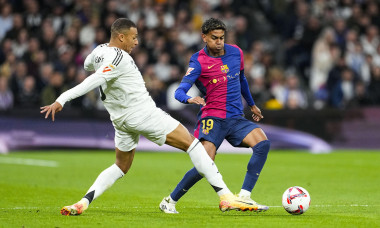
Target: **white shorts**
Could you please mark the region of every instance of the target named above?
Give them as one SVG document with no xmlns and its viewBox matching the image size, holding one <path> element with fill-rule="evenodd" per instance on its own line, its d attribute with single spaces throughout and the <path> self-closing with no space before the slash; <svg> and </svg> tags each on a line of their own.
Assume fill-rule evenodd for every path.
<svg viewBox="0 0 380 228">
<path fill-rule="evenodd" d="M 128 125 L 128 119 L 120 127 L 113 123 L 115 130 L 115 146 L 120 150 L 126 152 L 136 148 L 139 141 L 140 135 L 142 135 L 149 140 L 161 146 L 165 143 L 167 134 L 168 134 L 177 128 L 180 123 L 175 119 L 165 112 L 159 108 L 154 108 L 151 113 L 144 118 L 142 118 L 140 124 L 134 125 L 132 126 Z"/>
</svg>

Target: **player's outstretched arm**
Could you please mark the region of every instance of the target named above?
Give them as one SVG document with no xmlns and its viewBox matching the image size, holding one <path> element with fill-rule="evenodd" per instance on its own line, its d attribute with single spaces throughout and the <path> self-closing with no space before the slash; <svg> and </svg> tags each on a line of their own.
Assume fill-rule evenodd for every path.
<svg viewBox="0 0 380 228">
<path fill-rule="evenodd" d="M 250 107 L 251 109 L 252 114 L 253 112 L 252 116 L 253 120 L 257 122 L 264 118 L 262 114 L 260 109 L 255 105 L 254 105 Z"/>
<path fill-rule="evenodd" d="M 54 103 L 48 106 L 41 107 L 41 113 L 46 113 L 44 118 L 48 118 L 49 114 L 51 113 L 53 122 L 55 119 L 55 113 L 61 111 L 63 107 L 66 102 L 76 98 L 85 94 L 95 88 L 106 82 L 105 78 L 101 77 L 95 73 L 88 77 L 82 82 L 73 88 L 61 94 Z"/>
<path fill-rule="evenodd" d="M 50 113 L 51 113 L 52 119 L 52 121 L 55 121 L 55 115 L 56 113 L 61 111 L 62 109 L 63 108 L 61 104 L 57 102 L 54 102 L 53 104 L 46 106 L 41 107 L 40 109 L 41 109 L 40 113 L 46 113 L 45 115 L 45 119 L 48 118 Z"/>
</svg>

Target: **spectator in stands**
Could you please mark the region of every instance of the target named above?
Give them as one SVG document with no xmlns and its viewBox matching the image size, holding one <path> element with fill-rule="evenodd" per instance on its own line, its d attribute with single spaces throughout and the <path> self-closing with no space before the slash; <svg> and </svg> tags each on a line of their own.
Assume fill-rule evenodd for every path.
<svg viewBox="0 0 380 228">
<path fill-rule="evenodd" d="M 53 65 L 50 63 L 44 63 L 40 65 L 38 69 L 39 73 L 38 72 L 37 88 L 40 93 L 41 93 L 44 88 L 49 85 L 49 82 L 52 75 L 54 71 Z"/>
<path fill-rule="evenodd" d="M 357 74 L 360 74 L 364 64 L 366 63 L 365 55 L 364 55 L 362 47 L 360 43 L 355 41 L 354 46 L 352 51 L 348 50 L 345 57 L 347 65 Z"/>
<path fill-rule="evenodd" d="M 4 111 L 9 110 L 13 107 L 13 94 L 9 88 L 8 86 L 8 82 L 7 78 L 0 74 L 0 111 Z"/>
<path fill-rule="evenodd" d="M 21 91 L 23 87 L 24 79 L 26 78 L 27 74 L 27 66 L 25 62 L 23 61 L 18 61 L 16 65 L 16 67 L 15 71 L 12 75 L 10 81 L 10 87 L 13 93 L 15 100 L 15 105 L 18 105 L 19 103 L 18 97 L 17 96 Z"/>
<path fill-rule="evenodd" d="M 289 12 L 285 15 L 283 20 L 279 23 L 283 40 L 284 40 L 285 54 L 285 61 L 284 59 L 285 66 L 292 66 L 296 60 L 295 56 L 297 56 L 299 47 L 299 42 L 303 35 L 303 32 L 307 23 L 310 9 L 308 4 L 304 1 L 295 1 L 291 3 L 293 7 L 289 7 Z"/>
<path fill-rule="evenodd" d="M 9 55 L 15 55 L 12 52 L 12 40 L 10 39 L 5 39 L 1 42 L 0 55 L 0 64 L 3 64 L 6 59 Z"/>
<path fill-rule="evenodd" d="M 37 57 L 41 54 L 39 54 L 40 48 L 39 40 L 37 38 L 33 37 L 31 38 L 29 38 L 28 41 L 27 49 L 24 53 L 22 57 L 22 59 L 26 62 L 28 70 L 28 73 L 34 76 L 37 76 L 38 74 L 39 65 L 46 61 L 46 59 L 40 59 Z M 44 54 L 41 55 L 45 55 L 45 51 Z"/>
<path fill-rule="evenodd" d="M 38 90 L 37 92 L 36 87 L 35 77 L 29 75 L 24 78 L 23 82 L 23 86 L 20 91 L 17 97 L 18 103 L 19 106 L 24 108 L 26 107 L 30 107 L 34 108 L 35 107 L 39 107 L 40 102 Z"/>
<path fill-rule="evenodd" d="M 12 12 L 12 8 L 11 4 L 5 3 L 2 7 L 0 15 L 0 41 L 4 38 L 7 32 L 13 27 Z"/>
<path fill-rule="evenodd" d="M 380 67 L 380 44 L 379 44 L 376 49 L 376 53 L 373 55 L 371 56 L 373 57 L 372 61 L 374 62 L 371 62 L 375 65 Z"/>
<path fill-rule="evenodd" d="M 158 56 L 158 60 L 156 64 L 154 66 L 154 70 L 158 79 L 163 82 L 165 83 L 169 81 L 170 79 L 171 68 L 172 68 L 170 64 L 170 55 L 166 52 L 165 52 Z"/>
<path fill-rule="evenodd" d="M 331 79 L 332 84 L 327 87 L 331 90 L 328 91 L 329 97 L 329 104 L 333 107 L 339 108 L 343 108 L 347 106 L 353 99 L 355 95 L 355 85 L 356 81 L 354 72 L 349 68 L 347 67 L 341 71 L 340 77 L 333 83 Z"/>
<path fill-rule="evenodd" d="M 52 103 L 57 99 L 60 94 L 69 89 L 68 88 L 64 83 L 64 80 L 62 72 L 56 71 L 51 75 L 49 82 L 49 83 L 42 91 L 41 97 L 42 105 L 47 105 Z"/>
<path fill-rule="evenodd" d="M 5 38 L 7 38 L 13 40 L 17 39 L 18 35 L 20 31 L 20 30 L 24 28 L 24 24 L 22 15 L 20 14 L 13 14 L 13 25 L 11 29 L 6 33 Z"/>
<path fill-rule="evenodd" d="M 347 31 L 346 22 L 343 18 L 339 18 L 334 21 L 333 29 L 334 29 L 335 38 L 334 40 L 337 45 L 340 49 L 342 51 L 344 51 L 346 48 L 346 37 Z"/>
<path fill-rule="evenodd" d="M 377 27 L 373 25 L 367 26 L 366 33 L 361 36 L 360 39 L 361 45 L 362 43 L 364 53 L 367 54 L 374 55 L 376 52 L 376 50 L 380 43 L 380 41 Z"/>
<path fill-rule="evenodd" d="M 345 47 L 344 52 L 355 52 L 355 47 L 358 42 L 359 42 L 358 38 L 358 34 L 357 30 L 353 29 L 349 29 L 346 34 L 345 39 L 346 46 Z"/>
<path fill-rule="evenodd" d="M 17 39 L 12 42 L 12 51 L 16 56 L 17 58 L 21 58 L 27 50 L 29 45 L 28 42 L 28 33 L 26 29 L 21 29 L 19 32 Z"/>
<path fill-rule="evenodd" d="M 148 65 L 145 70 L 143 74 L 144 81 L 145 81 L 147 89 L 150 95 L 155 101 L 157 105 L 164 105 L 166 102 L 166 96 L 165 85 L 163 81 L 159 80 L 154 69 L 154 65 Z"/>
<path fill-rule="evenodd" d="M 308 84 L 309 82 L 309 78 L 307 74 L 307 72 L 309 69 L 312 59 L 311 52 L 312 54 L 313 46 L 314 44 L 317 39 L 321 33 L 322 27 L 320 20 L 316 17 L 312 16 L 310 16 L 305 27 L 301 38 L 300 38 L 297 56 L 295 61 L 294 59 L 294 67 L 296 67 L 297 71 L 300 72 L 300 76 L 304 82 L 304 83 Z"/>
<path fill-rule="evenodd" d="M 35 36 L 39 34 L 41 30 L 41 27 L 43 20 L 42 12 L 41 12 L 39 4 L 36 0 L 27 0 L 29 1 L 25 1 L 26 14 L 25 15 L 25 24 L 29 32 L 31 32 L 31 35 Z"/>
<path fill-rule="evenodd" d="M 375 105 L 380 105 L 380 66 L 374 66 L 372 67 L 371 82 L 368 89 L 369 96 L 372 101 L 371 103 Z"/>
<path fill-rule="evenodd" d="M 366 87 L 365 83 L 361 81 L 358 81 L 355 85 L 355 96 L 349 101 L 348 106 L 351 107 L 360 107 L 372 105 L 372 102 Z"/>
<path fill-rule="evenodd" d="M 250 90 L 257 106 L 262 107 L 264 107 L 266 101 L 268 101 L 271 97 L 271 95 L 269 91 L 267 90 L 265 82 L 264 76 L 258 76 L 260 77 L 255 77 L 250 80 L 253 83 L 250 83 Z"/>
<path fill-rule="evenodd" d="M 308 104 L 308 100 L 307 95 L 302 88 L 299 81 L 299 76 L 293 72 L 291 71 L 287 73 L 286 78 L 286 82 L 285 89 L 281 97 L 281 103 L 283 104 L 284 108 L 291 109 L 303 109 L 307 108 Z"/>
<path fill-rule="evenodd" d="M 338 56 L 339 52 L 334 42 L 335 36 L 334 30 L 330 28 L 326 28 L 318 39 L 315 43 L 313 48 L 312 57 L 312 61 L 310 77 L 310 88 L 313 93 L 315 93 L 323 87 L 327 79 L 328 73 L 332 68 L 334 64 L 335 60 Z"/>
<path fill-rule="evenodd" d="M 283 97 L 283 96 L 285 93 L 285 80 L 284 73 L 282 69 L 278 67 L 273 67 L 275 68 L 270 69 L 268 73 L 269 85 L 269 89 L 271 93 L 275 98 L 278 101 L 283 105 L 282 101 L 284 100 Z"/>
<path fill-rule="evenodd" d="M 135 53 L 135 62 L 138 68 L 143 72 L 146 67 L 148 63 L 149 57 L 146 51 L 144 50 L 140 50 L 139 52 Z"/>
<path fill-rule="evenodd" d="M 53 59 L 57 58 L 56 51 L 57 51 L 55 48 L 51 48 L 55 46 L 54 43 L 56 38 L 56 34 L 54 30 L 50 21 L 44 21 L 42 27 L 42 34 L 40 45 L 41 43 L 41 49 L 42 49 L 46 52 L 48 59 Z"/>
<path fill-rule="evenodd" d="M 371 23 L 372 24 L 376 26 L 379 26 L 380 24 L 379 5 L 379 3 L 375 1 L 368 1 L 368 4 L 366 8 L 366 14 L 370 17 Z"/>
<path fill-rule="evenodd" d="M 248 23 L 246 18 L 242 16 L 237 16 L 235 20 L 234 28 L 236 43 L 238 46 L 244 50 L 248 50 L 251 45 L 252 41 L 254 40 L 255 34 L 251 34 L 253 33 L 248 29 Z"/>
<path fill-rule="evenodd" d="M 16 58 L 14 54 L 13 53 L 9 53 L 6 57 L 6 59 L 4 63 L 0 65 L 0 74 L 8 79 L 10 79 L 12 74 L 13 74 L 16 68 Z"/>
<path fill-rule="evenodd" d="M 58 50 L 58 57 L 54 63 L 54 69 L 63 73 L 67 70 L 74 60 L 74 51 L 70 46 L 65 44 L 65 45 L 60 46 Z"/>
</svg>

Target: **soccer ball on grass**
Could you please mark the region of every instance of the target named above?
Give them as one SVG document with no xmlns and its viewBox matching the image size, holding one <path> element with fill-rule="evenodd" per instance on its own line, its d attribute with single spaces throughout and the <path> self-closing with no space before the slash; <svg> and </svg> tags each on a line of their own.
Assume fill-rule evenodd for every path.
<svg viewBox="0 0 380 228">
<path fill-rule="evenodd" d="M 282 197 L 282 204 L 285 210 L 289 213 L 295 215 L 299 215 L 305 213 L 308 209 L 310 205 L 310 196 L 307 190 L 303 188 L 298 186 L 294 186 L 287 189 L 284 193 Z"/>
</svg>

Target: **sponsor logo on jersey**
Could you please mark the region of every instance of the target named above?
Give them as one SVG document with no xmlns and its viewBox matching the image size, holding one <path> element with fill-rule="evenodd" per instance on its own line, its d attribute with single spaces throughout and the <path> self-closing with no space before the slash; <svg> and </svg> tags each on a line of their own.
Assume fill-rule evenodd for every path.
<svg viewBox="0 0 380 228">
<path fill-rule="evenodd" d="M 192 70 L 193 72 L 194 68 L 190 67 L 189 67 L 185 75 L 186 76 L 190 74 Z"/>
<path fill-rule="evenodd" d="M 102 57 L 96 56 L 95 59 L 95 63 L 99 63 L 103 61 L 105 59 Z"/>
<path fill-rule="evenodd" d="M 229 69 L 226 63 L 225 65 L 221 66 L 221 71 L 224 73 L 228 73 L 229 71 Z"/>
<path fill-rule="evenodd" d="M 209 81 L 210 84 L 215 84 L 219 82 L 224 82 L 228 79 L 224 76 L 223 77 L 215 78 Z"/>
<path fill-rule="evenodd" d="M 214 64 L 210 66 L 208 66 L 208 69 L 210 69 L 214 66 L 216 65 Z"/>
<path fill-rule="evenodd" d="M 240 76 L 240 73 L 235 73 L 235 75 L 227 75 L 227 77 L 230 81 L 230 79 L 234 79 Z"/>
</svg>

